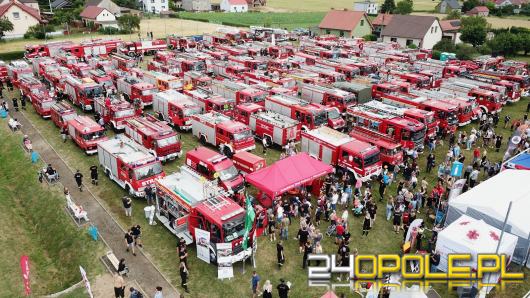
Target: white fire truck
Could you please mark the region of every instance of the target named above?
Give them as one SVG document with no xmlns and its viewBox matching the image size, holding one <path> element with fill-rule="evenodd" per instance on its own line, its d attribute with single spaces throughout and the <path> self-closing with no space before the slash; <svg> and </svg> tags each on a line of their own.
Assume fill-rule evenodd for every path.
<svg viewBox="0 0 530 298">
<path fill-rule="evenodd" d="M 131 76 L 125 76 L 117 80 L 117 90 L 123 94 L 126 100 L 132 102 L 137 99 L 141 100 L 142 106 L 151 105 L 152 103 L 154 94 L 158 92 L 158 90 L 155 85 L 143 81 L 135 77 Z"/>
<path fill-rule="evenodd" d="M 265 112 L 259 112 L 251 114 L 249 118 L 249 125 L 257 138 L 261 139 L 265 138 L 268 145 L 276 144 L 280 146 L 284 146 L 291 140 L 300 141 L 301 125 L 297 120 L 290 119 L 292 118 L 273 112 L 267 111 Z"/>
<path fill-rule="evenodd" d="M 190 116 L 201 113 L 201 108 L 196 103 L 192 101 L 190 97 L 172 89 L 162 92 L 156 93 L 153 102 L 153 110 L 159 114 L 159 118 L 166 121 L 175 127 L 180 130 L 190 130 L 191 128 Z"/>
<path fill-rule="evenodd" d="M 128 192 L 131 196 L 141 197 L 145 197 L 145 187 L 153 184 L 155 179 L 165 176 L 161 163 L 158 158 L 149 153 L 147 149 L 123 135 L 118 135 L 114 138 L 104 141 L 98 143 L 97 148 L 99 163 L 104 169 L 105 174 Z"/>
</svg>

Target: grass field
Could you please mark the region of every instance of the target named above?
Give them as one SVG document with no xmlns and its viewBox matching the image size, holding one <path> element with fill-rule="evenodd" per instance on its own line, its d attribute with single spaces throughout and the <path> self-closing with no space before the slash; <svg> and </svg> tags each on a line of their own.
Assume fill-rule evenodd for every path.
<svg viewBox="0 0 530 298">
<path fill-rule="evenodd" d="M 8 130 L 6 120 L 1 119 L 0 136 L 2 143 L 0 150 L 0 164 L 2 165 L 0 173 L 0 218 L 0 270 L 2 278 L 0 280 L 0 297 L 23 297 L 23 288 L 19 260 L 21 255 L 28 255 L 30 260 L 31 286 L 33 294 L 37 296 L 54 293 L 69 287 L 80 280 L 79 265 L 83 266 L 91 276 L 101 273 L 102 267 L 97 257 L 102 253 L 102 244 L 91 241 L 85 229 L 77 229 L 73 222 L 64 210 L 65 202 L 57 187 L 50 187 L 37 181 L 37 170 L 44 164 L 32 165 L 27 154 L 21 148 L 22 135 L 12 133 Z"/>
<path fill-rule="evenodd" d="M 326 12 L 305 12 L 275 13 L 257 12 L 241 14 L 242 13 L 224 13 L 220 12 L 210 13 L 197 13 L 181 12 L 179 14 L 181 18 L 208 21 L 211 23 L 222 24 L 245 27 L 252 26 L 262 26 L 292 29 L 301 27 L 306 28 L 312 27 L 318 25 L 324 16 Z"/>
<path fill-rule="evenodd" d="M 289 240 L 284 243 L 287 262 L 283 269 L 277 270 L 275 244 L 264 237 L 259 238 L 257 264 L 257 270 L 263 281 L 269 278 L 275 285 L 281 277 L 294 283 L 290 297 L 319 297 L 326 291 L 321 288 L 311 288 L 307 286 L 306 274 L 301 268 L 302 255 L 298 254 L 297 241 L 291 240 L 298 229 L 298 222 L 294 221 L 289 231 Z M 243 275 L 241 264 L 236 264 L 234 269 L 235 277 L 231 280 L 217 281 L 217 270 L 214 266 L 206 264 L 196 258 L 195 248 L 191 246 L 190 251 L 190 278 L 189 285 L 193 297 L 250 297 L 250 287 L 251 267 L 247 264 L 246 271 Z M 362 219 L 351 216 L 349 227 L 352 234 L 351 249 L 357 248 L 361 254 L 368 253 L 398 253 L 401 245 L 402 234 L 397 235 L 392 232 L 391 223 L 384 220 L 384 203 L 378 203 L 380 215 L 368 237 L 361 237 Z M 146 252 L 170 279 L 175 286 L 180 284 L 175 248 L 176 238 L 161 226 L 144 226 L 143 234 Z M 62 143 L 58 130 L 51 121 L 45 121 L 29 109 L 26 114 L 50 143 L 66 161 L 70 166 L 78 168 L 87 176 L 89 166 L 97 163 L 96 156 L 88 157 L 72 142 Z M 132 218 L 124 218 L 120 198 L 125 192 L 109 179 L 101 179 L 99 187 L 88 186 L 104 203 L 124 228 L 136 223 L 145 224 L 143 212 L 144 202 L 140 200 L 135 201 Z M 509 293 L 497 293 L 495 297 L 521 297 L 528 289 L 530 284 L 528 276 L 523 285 L 508 285 Z M 522 118 L 522 108 L 529 98 L 515 105 L 505 106 L 501 118 L 506 114 L 512 115 L 512 119 Z M 198 145 L 196 139 L 189 133 L 181 134 L 184 151 L 190 150 Z M 333 253 L 337 250 L 331 238 L 325 237 L 323 243 L 324 253 Z M 183 163 L 181 159 L 164 165 L 165 173 L 172 173 Z M 269 150 L 266 158 L 269 164 L 278 159 L 279 150 Z M 438 161 L 443 160 L 448 144 L 437 147 L 436 156 Z M 493 160 L 502 159 L 502 154 L 490 150 L 488 156 Z M 440 286 L 439 290 L 443 297 L 455 296 Z M 510 130 L 499 128 L 498 132 L 506 137 L 510 135 Z M 419 159 L 421 169 L 425 167 L 425 155 Z M 433 173 L 426 177 L 431 184 L 436 179 Z M 261 144 L 257 144 L 256 154 L 262 154 Z M 396 185 L 392 184 L 387 193 L 394 193 Z M 471 151 L 463 151 L 469 161 L 471 158 Z M 325 221 L 320 229 L 324 232 L 327 226 Z M 341 289 L 338 293 L 347 293 L 348 289 Z M 425 216 L 424 211 L 419 217 Z M 471 125 L 464 129 L 471 129 Z"/>
<path fill-rule="evenodd" d="M 349 9 L 353 9 L 353 1 L 347 0 L 335 0 L 333 1 L 317 0 L 295 1 L 285 0 L 267 0 L 267 7 L 261 8 L 267 11 L 284 12 L 299 12 L 322 11 L 327 11 L 332 8 L 337 9 L 341 9 L 345 8 Z M 414 0 L 414 11 L 432 11 L 438 2 L 439 1 L 425 0 Z M 382 0 L 376 0 L 381 5 L 384 1 Z"/>
<path fill-rule="evenodd" d="M 486 17 L 487 22 L 491 24 L 492 28 L 496 29 L 497 28 L 508 28 L 514 26 L 519 27 L 530 28 L 530 18 L 521 18 L 520 16 L 512 18 L 503 18 L 492 16 L 488 16 L 490 17 Z M 441 20 L 447 15 L 432 13 L 415 12 L 411 14 L 418 15 L 425 15 L 436 16 Z"/>
</svg>

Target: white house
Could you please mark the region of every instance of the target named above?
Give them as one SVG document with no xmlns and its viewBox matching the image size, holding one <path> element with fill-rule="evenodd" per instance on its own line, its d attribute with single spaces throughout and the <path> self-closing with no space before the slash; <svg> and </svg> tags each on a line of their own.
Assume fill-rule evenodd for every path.
<svg viewBox="0 0 530 298">
<path fill-rule="evenodd" d="M 165 11 L 169 11 L 169 1 L 171 0 L 142 0 L 141 3 L 143 11 L 156 14 L 160 14 L 160 13 Z"/>
<path fill-rule="evenodd" d="M 248 5 L 246 1 L 247 0 L 222 0 L 220 6 L 221 11 L 228 12 L 247 12 L 248 10 Z"/>
<path fill-rule="evenodd" d="M 355 2 L 354 5 L 354 11 L 363 11 L 367 14 L 372 15 L 377 15 L 378 13 L 378 3 L 372 0 L 365 0 L 363 1 Z"/>
<path fill-rule="evenodd" d="M 96 24 L 97 26 L 104 27 L 111 27 L 118 28 L 117 20 L 115 15 L 105 8 L 94 6 L 87 6 L 80 14 L 81 18 L 86 26 L 89 26 L 90 23 Z"/>
<path fill-rule="evenodd" d="M 32 6 L 26 5 L 18 1 L 4 1 L 0 7 L 0 18 L 5 18 L 9 20 L 13 25 L 13 31 L 4 32 L 5 35 L 4 38 L 20 38 L 25 34 L 29 27 L 39 24 L 42 20 L 38 9 L 33 8 Z"/>
<path fill-rule="evenodd" d="M 384 42 L 398 42 L 403 48 L 413 44 L 419 48 L 428 49 L 432 49 L 434 45 L 442 39 L 443 32 L 439 21 L 436 17 L 430 16 L 404 15 L 393 15 L 391 20 L 384 28 L 381 33 L 381 37 Z"/>
</svg>

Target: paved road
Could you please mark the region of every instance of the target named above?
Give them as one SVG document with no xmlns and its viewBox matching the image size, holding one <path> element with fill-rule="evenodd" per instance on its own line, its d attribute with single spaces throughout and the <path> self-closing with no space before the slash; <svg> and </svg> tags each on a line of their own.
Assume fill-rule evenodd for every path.
<svg viewBox="0 0 530 298">
<path fill-rule="evenodd" d="M 45 162 L 53 165 L 57 170 L 61 176 L 60 182 L 71 191 L 73 199 L 77 204 L 81 204 L 87 212 L 90 220 L 98 229 L 100 235 L 113 251 L 118 259 L 124 257 L 130 270 L 129 279 L 137 281 L 140 286 L 148 295 L 152 295 L 156 286 L 163 286 L 164 297 L 173 298 L 179 297 L 179 293 L 162 274 L 152 262 L 141 252 L 135 257 L 125 251 L 124 236 L 125 231 L 105 208 L 99 203 L 99 199 L 85 187 L 83 192 L 77 191 L 77 185 L 73 177 L 73 171 L 64 161 L 47 141 L 43 137 L 32 123 L 22 114 L 33 112 L 29 110 L 22 113 L 15 113 L 14 115 L 23 126 L 22 130 L 32 141 L 34 150 L 38 153 Z M 84 182 L 89 182 L 91 177 L 84 177 Z"/>
</svg>

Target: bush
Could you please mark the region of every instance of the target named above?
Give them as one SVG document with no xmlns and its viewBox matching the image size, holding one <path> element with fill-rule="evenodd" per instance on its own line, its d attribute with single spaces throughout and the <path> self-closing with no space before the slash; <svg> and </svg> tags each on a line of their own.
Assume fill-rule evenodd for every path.
<svg viewBox="0 0 530 298">
<path fill-rule="evenodd" d="M 456 49 L 455 45 L 453 44 L 451 40 L 445 39 L 443 39 L 437 43 L 433 46 L 433 50 L 436 50 L 440 52 L 447 52 L 454 53 Z"/>
<path fill-rule="evenodd" d="M 409 44 L 407 47 L 410 49 L 417 49 L 418 48 L 417 45 L 413 44 Z"/>
<path fill-rule="evenodd" d="M 375 41 L 377 40 L 377 36 L 373 34 L 370 34 L 363 36 L 363 39 L 366 41 Z"/>
<path fill-rule="evenodd" d="M 492 50 L 488 45 L 484 44 L 482 45 L 477 47 L 477 50 L 480 54 L 485 55 L 490 55 L 492 51 Z"/>
<path fill-rule="evenodd" d="M 0 60 L 7 61 L 19 59 L 22 59 L 24 56 L 24 51 L 16 51 L 12 52 L 0 53 Z"/>
<path fill-rule="evenodd" d="M 457 58 L 461 60 L 472 60 L 476 55 L 477 57 L 478 53 L 475 48 L 469 45 L 465 44 L 459 44 L 456 48 L 456 49 L 455 53 Z"/>
<path fill-rule="evenodd" d="M 40 39 L 46 39 L 46 33 L 53 32 L 54 30 L 54 26 L 49 24 L 47 25 L 43 25 L 40 24 L 29 27 L 26 33 L 24 34 L 24 38 L 27 39 L 33 38 Z"/>
<path fill-rule="evenodd" d="M 114 35 L 119 34 L 122 32 L 118 29 L 113 27 L 100 27 L 98 30 L 99 33 L 109 35 Z"/>
<path fill-rule="evenodd" d="M 435 50 L 433 50 L 432 55 L 432 59 L 439 60 L 441 55 L 441 51 Z"/>
</svg>

